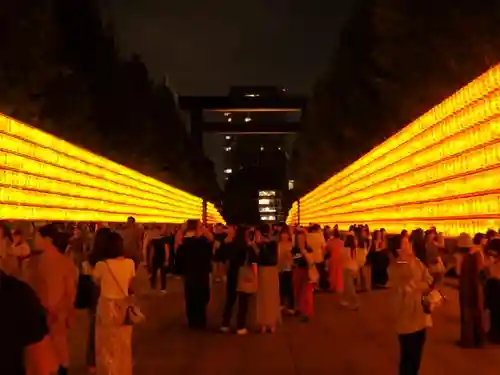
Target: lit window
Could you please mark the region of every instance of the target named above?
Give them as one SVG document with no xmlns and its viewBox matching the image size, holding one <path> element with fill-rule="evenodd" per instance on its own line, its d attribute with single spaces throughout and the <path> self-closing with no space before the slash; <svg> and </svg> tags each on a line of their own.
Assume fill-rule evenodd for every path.
<svg viewBox="0 0 500 375">
<path fill-rule="evenodd" d="M 227 121 L 230 122 L 232 122 L 232 118 L 230 117 L 228 117 Z"/>
<path fill-rule="evenodd" d="M 260 148 L 260 151 L 264 151 L 264 147 L 262 145 Z"/>
<path fill-rule="evenodd" d="M 264 212 L 275 213 L 276 211 L 276 209 L 272 207 L 263 207 L 259 209 L 260 212 Z"/>
<path fill-rule="evenodd" d="M 266 197 L 275 196 L 276 194 L 276 192 L 274 191 L 259 191 L 259 196 L 262 197 Z"/>
<path fill-rule="evenodd" d="M 224 147 L 224 150 L 227 152 L 231 151 L 232 148 L 229 146 L 228 147 Z"/>
<path fill-rule="evenodd" d="M 231 138 L 231 136 L 225 136 L 226 141 L 227 140 L 230 140 Z"/>
<path fill-rule="evenodd" d="M 227 112 L 226 113 L 225 111 L 224 116 L 229 117 L 231 114 Z"/>
<path fill-rule="evenodd" d="M 245 117 L 244 121 L 247 122 L 249 122 L 253 120 L 251 118 L 247 116 L 248 117 Z"/>
<path fill-rule="evenodd" d="M 272 215 L 268 216 L 261 216 L 261 220 L 266 221 L 272 221 L 276 220 L 276 216 Z"/>
<path fill-rule="evenodd" d="M 245 94 L 245 97 L 250 97 L 252 98 L 261 96 L 259 94 L 251 93 L 249 94 Z"/>
<path fill-rule="evenodd" d="M 294 188 L 294 180 L 289 180 L 288 183 L 288 188 L 289 190 L 293 190 Z"/>
<path fill-rule="evenodd" d="M 271 203 L 271 200 L 269 199 L 259 199 L 259 205 L 267 205 Z"/>
</svg>

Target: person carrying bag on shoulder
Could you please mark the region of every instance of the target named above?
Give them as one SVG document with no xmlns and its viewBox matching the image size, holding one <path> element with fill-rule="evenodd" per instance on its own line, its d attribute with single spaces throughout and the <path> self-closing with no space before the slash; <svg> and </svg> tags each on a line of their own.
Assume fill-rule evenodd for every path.
<svg viewBox="0 0 500 375">
<path fill-rule="evenodd" d="M 259 250 L 255 242 L 254 233 L 252 229 L 247 229 L 245 232 L 245 237 L 243 243 L 236 243 L 237 248 L 236 251 L 240 252 L 242 261 L 238 270 L 237 279 L 238 310 L 237 317 L 237 334 L 242 335 L 248 333 L 247 326 L 247 320 L 250 298 L 257 293 L 258 287 L 258 256 Z"/>
</svg>

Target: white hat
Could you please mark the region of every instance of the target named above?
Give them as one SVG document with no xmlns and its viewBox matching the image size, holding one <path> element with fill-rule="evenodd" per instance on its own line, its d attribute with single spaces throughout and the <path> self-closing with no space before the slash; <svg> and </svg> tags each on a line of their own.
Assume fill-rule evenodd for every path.
<svg viewBox="0 0 500 375">
<path fill-rule="evenodd" d="M 470 235 L 466 233 L 461 233 L 458 238 L 457 241 L 457 247 L 460 248 L 471 248 L 475 246 L 473 243 L 473 241 Z"/>
</svg>

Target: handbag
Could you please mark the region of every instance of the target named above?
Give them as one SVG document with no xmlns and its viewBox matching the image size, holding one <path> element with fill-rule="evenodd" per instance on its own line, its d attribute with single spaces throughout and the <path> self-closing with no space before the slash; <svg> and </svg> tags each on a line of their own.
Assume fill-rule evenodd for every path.
<svg viewBox="0 0 500 375">
<path fill-rule="evenodd" d="M 446 269 L 444 264 L 442 258 L 439 256 L 436 261 L 436 263 L 430 265 L 429 268 L 429 272 L 432 274 L 442 274 L 446 273 Z"/>
<path fill-rule="evenodd" d="M 431 314 L 435 309 L 437 307 L 441 306 L 445 300 L 444 297 L 440 291 L 436 289 L 432 289 L 429 293 L 423 295 L 422 299 L 422 303 L 423 309 L 425 314 Z"/>
<path fill-rule="evenodd" d="M 129 300 L 126 307 L 125 313 L 124 324 L 127 325 L 135 325 L 141 323 L 146 319 L 144 315 L 141 311 L 138 305 L 133 302 Z M 105 262 L 112 277 L 122 293 L 125 299 L 129 297 L 122 288 L 116 277 L 112 271 L 111 268 L 107 262 Z"/>
<path fill-rule="evenodd" d="M 360 268 L 364 266 L 366 263 L 368 254 L 366 249 L 364 248 L 357 248 L 356 251 L 356 260 Z"/>
<path fill-rule="evenodd" d="M 309 282 L 312 283 L 318 283 L 319 279 L 320 279 L 320 275 L 317 269 L 315 264 L 314 264 L 308 267 L 308 274 Z"/>
<path fill-rule="evenodd" d="M 254 269 L 254 267 L 250 264 L 248 264 L 248 253 L 246 256 L 244 265 L 240 267 L 238 271 L 237 286 L 237 291 L 245 293 L 252 294 L 256 293 L 258 289 L 258 276 Z"/>
</svg>

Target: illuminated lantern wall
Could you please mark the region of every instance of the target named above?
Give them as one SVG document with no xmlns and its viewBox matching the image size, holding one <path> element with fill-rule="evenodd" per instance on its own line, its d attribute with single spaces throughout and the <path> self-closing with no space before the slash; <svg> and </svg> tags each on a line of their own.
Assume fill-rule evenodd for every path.
<svg viewBox="0 0 500 375">
<path fill-rule="evenodd" d="M 0 114 L 0 218 L 4 220 L 46 220 L 69 221 L 122 222 L 129 216 L 134 216 L 138 222 L 148 223 L 179 223 L 191 218 L 201 219 L 203 203 L 202 199 L 187 193 L 80 148 L 46 133 Z M 217 217 L 212 208 L 212 216 Z"/>
<path fill-rule="evenodd" d="M 219 224 L 217 223 L 225 224 L 224 220 L 219 212 L 212 203 L 208 202 L 207 203 L 207 224 Z"/>
<path fill-rule="evenodd" d="M 298 206 L 298 202 L 294 202 L 292 205 L 291 209 L 289 211 L 286 222 L 287 224 L 292 225 L 299 224 L 299 219 Z"/>
<path fill-rule="evenodd" d="M 340 228 L 345 229 L 352 224 L 368 224 L 373 228 L 385 227 L 389 232 L 398 233 L 403 229 L 425 228 L 434 225 L 447 235 L 456 235 L 462 232 L 474 233 L 500 227 L 500 66 L 493 68 L 334 176 L 311 192 L 300 199 L 300 224 L 316 223 L 327 225 L 339 224 Z M 297 214 L 297 205 L 290 210 L 288 222 L 292 223 Z"/>
</svg>

